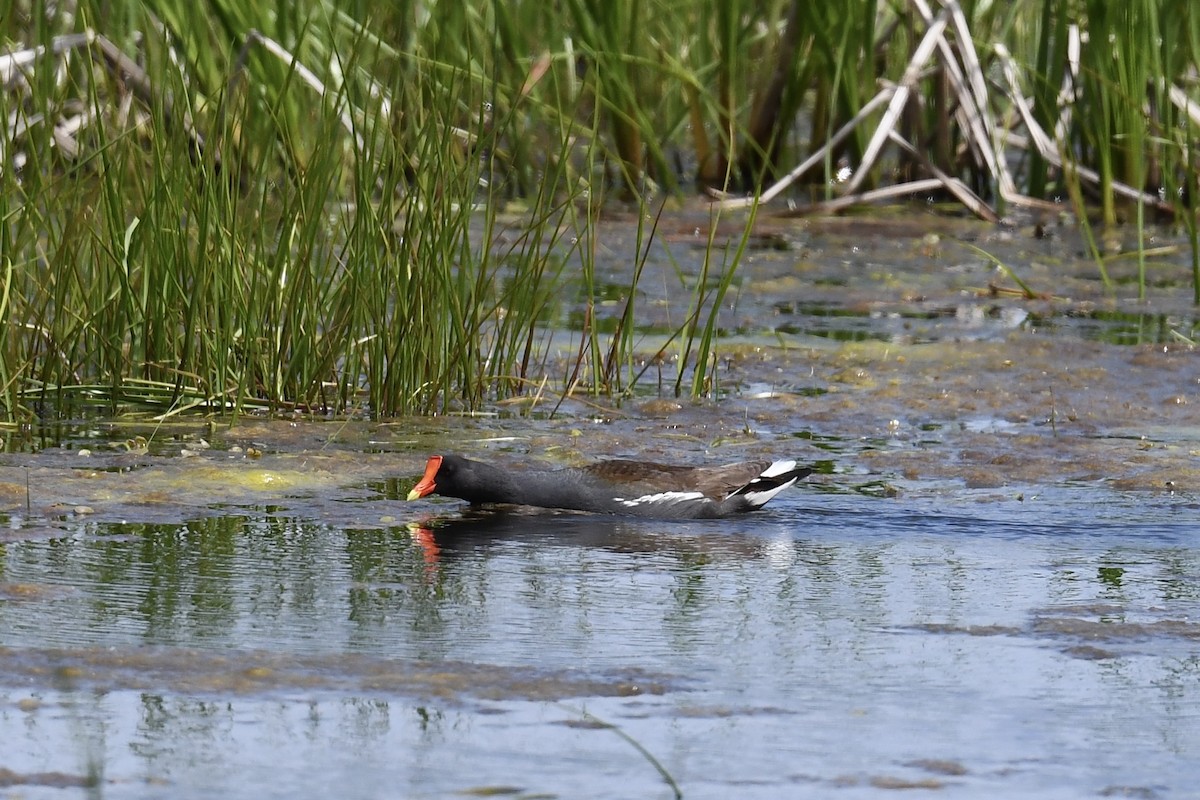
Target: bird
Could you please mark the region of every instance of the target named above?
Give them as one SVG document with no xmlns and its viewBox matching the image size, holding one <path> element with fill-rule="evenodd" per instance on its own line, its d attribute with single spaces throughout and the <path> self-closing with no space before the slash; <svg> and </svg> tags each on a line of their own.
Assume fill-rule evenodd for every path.
<svg viewBox="0 0 1200 800">
<path fill-rule="evenodd" d="M 433 494 L 462 499 L 475 504 L 509 504 L 607 514 L 669 519 L 720 518 L 757 510 L 777 495 L 814 471 L 808 467 L 798 467 L 796 460 L 748 461 L 716 466 L 678 466 L 623 459 L 600 461 L 582 468 L 511 470 L 456 455 L 433 455 L 428 459 L 423 476 L 406 497 L 410 501 Z"/>
</svg>

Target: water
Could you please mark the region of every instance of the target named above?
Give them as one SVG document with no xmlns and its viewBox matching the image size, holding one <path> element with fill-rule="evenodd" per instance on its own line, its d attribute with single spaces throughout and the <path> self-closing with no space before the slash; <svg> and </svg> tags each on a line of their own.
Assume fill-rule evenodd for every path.
<svg viewBox="0 0 1200 800">
<path fill-rule="evenodd" d="M 776 221 L 796 248 L 750 251 L 720 315 L 713 398 L 693 403 L 670 392 L 681 365 L 666 357 L 626 402 L 579 398 L 494 406 L 491 416 L 381 421 L 129 419 L 54 422 L 6 431 L 0 470 L 0 798 L 211 798 L 406 797 L 709 798 L 955 798 L 1200 797 L 1200 486 L 1195 331 L 1185 248 L 1154 268 L 1144 302 L 1128 283 L 1134 262 L 1110 262 L 1117 290 L 1104 288 L 1074 235 L 1035 239 L 1019 231 L 929 219 Z M 460 452 L 515 467 L 534 461 L 564 465 L 607 456 L 702 464 L 765 456 L 798 458 L 818 472 L 753 517 L 701 523 L 669 523 L 562 515 L 464 516 L 460 503 L 402 502 L 430 452 Z M 639 346 L 650 361 L 687 316 L 702 253 L 686 240 L 650 250 L 637 304 Z M 619 300 L 638 250 L 630 220 L 604 224 L 612 284 L 594 322 L 600 330 L 624 308 Z M 579 292 L 565 291 L 548 363 L 578 359 Z M 956 239 L 977 242 L 1020 273 L 1039 297 L 1014 296 L 1010 279 Z"/>
<path fill-rule="evenodd" d="M 689 797 L 883 796 L 902 788 L 954 797 L 1192 796 L 1200 774 L 1200 558 L 1193 505 L 1168 496 L 1141 505 L 1095 503 L 1092 490 L 1060 490 L 1036 503 L 904 502 L 795 491 L 760 515 L 734 521 L 665 523 L 557 515 L 433 519 L 427 527 L 345 530 L 264 514 L 201 520 L 182 525 L 66 524 L 63 535 L 8 541 L 0 565 L 0 630 L 4 631 L 0 685 L 0 766 L 19 775 L 21 797 L 92 791 L 110 797 L 471 796 L 672 797 L 673 791 L 640 746 Z"/>
</svg>

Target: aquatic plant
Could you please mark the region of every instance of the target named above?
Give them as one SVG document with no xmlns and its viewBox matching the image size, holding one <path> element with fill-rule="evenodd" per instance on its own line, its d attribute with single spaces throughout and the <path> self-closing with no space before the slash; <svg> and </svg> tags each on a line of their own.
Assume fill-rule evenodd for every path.
<svg viewBox="0 0 1200 800">
<path fill-rule="evenodd" d="M 979 217 L 996 220 L 1018 206 L 1036 215 L 1059 214 L 1067 202 L 1083 224 L 1094 209 L 1101 224 L 1180 219 L 1192 240 L 1193 296 L 1200 303 L 1194 144 L 1200 120 L 1200 12 L 1185 0 L 1019 4 L 928 2 L 634 4 L 618 15 L 602 2 L 341 4 L 312 0 L 271 7 L 220 0 L 46 4 L 15 0 L 0 19 L 0 223 L 0 325 L 0 402 L 8 419 L 87 400 L 115 409 L 132 403 L 171 413 L 187 409 L 399 413 L 463 410 L 555 380 L 558 391 L 626 392 L 646 369 L 634 355 L 636 274 L 614 336 L 602 341 L 593 320 L 580 331 L 574 358 L 555 364 L 548 335 L 562 315 L 561 277 L 593 269 L 596 219 L 614 195 L 649 205 L 691 183 L 701 187 L 720 207 L 816 214 L 906 196 L 951 198 Z M 704 276 L 680 284 L 691 298 L 688 319 L 675 332 L 677 393 L 709 394 L 721 301 L 732 286 L 742 249 L 708 251 Z M 1144 246 L 1139 239 L 1140 289 L 1147 285 Z"/>
</svg>

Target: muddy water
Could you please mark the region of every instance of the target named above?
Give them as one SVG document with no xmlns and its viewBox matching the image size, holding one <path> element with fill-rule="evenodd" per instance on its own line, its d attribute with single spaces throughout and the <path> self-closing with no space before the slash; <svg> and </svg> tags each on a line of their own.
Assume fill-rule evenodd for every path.
<svg viewBox="0 0 1200 800">
<path fill-rule="evenodd" d="M 243 419 L 233 427 L 200 421 L 67 423 L 12 433 L 0 479 L 0 787 L 14 796 L 205 797 L 667 797 L 700 797 L 1192 797 L 1200 780 L 1200 383 L 1183 250 L 1152 259 L 1149 299 L 1133 301 L 1128 260 L 1109 263 L 1118 290 L 1108 293 L 1065 232 L 1037 240 L 1026 232 L 927 221 L 770 223 L 723 315 L 718 401 L 694 403 L 649 388 L 616 407 L 581 401 L 503 405 L 487 416 L 373 423 Z M 817 465 L 819 473 L 751 518 L 673 524 L 558 514 L 469 514 L 455 501 L 402 502 L 428 453 L 450 449 L 508 464 L 571 463 L 612 454 L 701 463 L 785 453 Z M 675 265 L 650 263 L 643 336 L 649 353 L 680 313 Z M 957 244 L 961 239 L 1004 255 L 1043 298 L 1028 301 L 987 290 L 1007 277 Z M 664 244 L 685 273 L 696 271 L 695 219 L 664 226 Z M 614 286 L 629 263 L 620 223 L 610 237 Z M 569 321 L 555 339 L 569 352 Z"/>
</svg>

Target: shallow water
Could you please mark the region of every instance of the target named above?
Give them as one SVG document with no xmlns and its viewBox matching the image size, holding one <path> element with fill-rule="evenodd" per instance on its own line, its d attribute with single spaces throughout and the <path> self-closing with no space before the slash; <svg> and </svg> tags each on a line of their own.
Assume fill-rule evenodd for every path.
<svg viewBox="0 0 1200 800">
<path fill-rule="evenodd" d="M 1051 518 L 1025 503 L 988 504 L 981 512 L 795 491 L 765 514 L 732 522 L 655 523 L 560 515 L 454 518 L 411 529 L 342 530 L 290 520 L 246 517 L 128 529 L 80 524 L 62 538 L 11 542 L 4 548 L 0 712 L 5 768 L 25 777 L 22 796 L 37 796 L 32 783 L 95 777 L 106 797 L 311 796 L 337 790 L 351 796 L 453 797 L 465 792 L 568 797 L 673 796 L 654 766 L 624 737 L 646 749 L 690 797 L 873 796 L 909 786 L 969 797 L 1188 796 L 1200 778 L 1200 557 L 1192 505 L 1167 497 L 1140 509 L 1098 508 L 1082 490 L 1057 493 Z"/>
<path fill-rule="evenodd" d="M 240 419 L 234 426 L 197 420 L 83 420 L 10 431 L 0 469 L 0 797 L 660 797 L 714 798 L 1199 796 L 1200 741 L 1200 369 L 1182 259 L 1154 266 L 1148 300 L 1107 294 L 1065 234 L 1034 242 L 998 229 L 958 226 L 947 233 L 999 251 L 1052 299 L 1023 300 L 977 292 L 1000 277 L 988 263 L 964 258 L 949 240 L 857 220 L 800 222 L 748 261 L 723 327 L 719 401 L 690 402 L 649 386 L 629 402 L 497 405 L 489 415 L 380 422 Z M 569 464 L 610 455 L 704 464 L 785 453 L 817 467 L 817 474 L 752 517 L 680 524 L 559 514 L 479 515 L 452 501 L 402 502 L 428 454 L 450 448 L 518 468 L 529 461 Z M 651 260 L 640 317 L 650 352 L 680 313 Z M 630 264 L 620 233 L 607 241 L 616 287 Z M 674 255 L 687 254 L 692 236 L 680 222 Z"/>
</svg>

